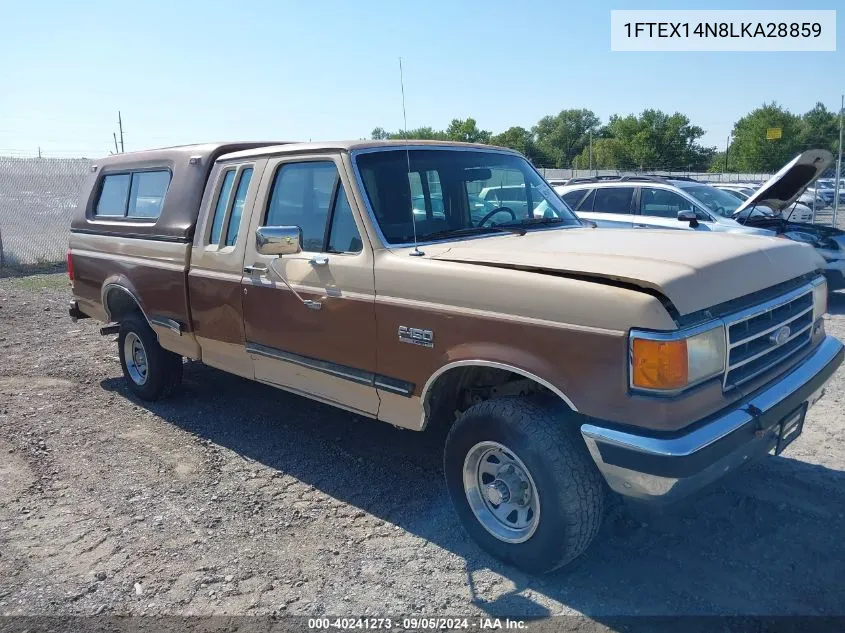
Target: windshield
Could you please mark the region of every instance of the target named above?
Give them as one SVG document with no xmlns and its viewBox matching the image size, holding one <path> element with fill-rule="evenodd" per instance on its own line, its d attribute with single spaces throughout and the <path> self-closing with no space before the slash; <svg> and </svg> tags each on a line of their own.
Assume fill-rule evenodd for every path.
<svg viewBox="0 0 845 633">
<path fill-rule="evenodd" d="M 706 206 L 711 211 L 721 216 L 729 218 L 743 202 L 738 198 L 725 191 L 706 185 L 697 185 L 682 188 L 684 191 Z"/>
<path fill-rule="evenodd" d="M 582 226 L 581 222 L 559 197 L 554 193 L 525 159 L 516 155 L 494 152 L 439 149 L 392 149 L 358 154 L 356 162 L 368 200 L 384 237 L 390 244 L 406 244 L 414 242 L 414 225 L 418 242 L 446 238 L 452 233 L 463 235 L 475 233 L 498 232 L 497 227 L 522 227 L 529 229 L 553 226 Z"/>
</svg>

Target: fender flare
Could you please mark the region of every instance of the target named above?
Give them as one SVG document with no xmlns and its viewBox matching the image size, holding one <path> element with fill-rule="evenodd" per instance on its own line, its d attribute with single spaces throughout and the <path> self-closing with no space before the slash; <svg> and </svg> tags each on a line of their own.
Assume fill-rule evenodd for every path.
<svg viewBox="0 0 845 633">
<path fill-rule="evenodd" d="M 110 322 L 114 321 L 109 307 L 108 298 L 111 292 L 117 291 L 125 293 L 135 302 L 148 324 L 151 323 L 136 292 L 130 286 L 127 279 L 121 276 L 115 276 L 107 279 L 104 283 L 101 290 L 101 299 L 104 310 Z"/>
<path fill-rule="evenodd" d="M 569 397 L 562 391 L 546 380 L 524 369 L 505 363 L 480 359 L 464 359 L 445 364 L 436 370 L 427 380 L 420 394 L 420 400 L 422 409 L 420 425 L 421 430 L 425 428 L 428 416 L 428 402 L 431 396 L 432 390 L 438 379 L 452 369 L 463 367 L 486 367 L 508 371 L 522 376 L 538 383 L 559 397 L 572 411 L 577 413 L 578 409 Z"/>
</svg>

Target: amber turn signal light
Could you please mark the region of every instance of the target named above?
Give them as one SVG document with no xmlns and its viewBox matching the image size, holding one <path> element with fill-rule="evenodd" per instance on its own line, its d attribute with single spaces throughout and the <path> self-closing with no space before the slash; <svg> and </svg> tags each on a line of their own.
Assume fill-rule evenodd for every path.
<svg viewBox="0 0 845 633">
<path fill-rule="evenodd" d="M 684 388 L 688 383 L 688 357 L 686 340 L 666 340 L 632 339 L 632 385 L 638 388 L 667 390 Z"/>
</svg>

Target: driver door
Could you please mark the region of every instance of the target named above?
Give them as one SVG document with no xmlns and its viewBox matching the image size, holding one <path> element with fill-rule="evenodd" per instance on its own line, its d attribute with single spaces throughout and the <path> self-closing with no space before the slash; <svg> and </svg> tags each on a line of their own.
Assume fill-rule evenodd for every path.
<svg viewBox="0 0 845 633">
<path fill-rule="evenodd" d="M 357 213 L 340 157 L 317 155 L 279 158 L 269 161 L 251 223 L 242 279 L 242 300 L 247 353 L 254 359 L 256 379 L 369 416 L 377 415 L 379 401 L 373 382 L 376 365 L 373 258 Z M 263 255 L 257 251 L 255 232 L 261 226 L 298 226 L 301 230 L 301 253 L 281 256 Z"/>
</svg>

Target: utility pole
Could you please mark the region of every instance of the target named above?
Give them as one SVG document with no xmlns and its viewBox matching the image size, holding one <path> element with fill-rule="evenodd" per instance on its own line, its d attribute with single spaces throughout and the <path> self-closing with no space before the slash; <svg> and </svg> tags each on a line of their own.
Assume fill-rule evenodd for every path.
<svg viewBox="0 0 845 633">
<path fill-rule="evenodd" d="M 115 154 L 119 153 L 117 137 L 115 132 L 113 132 L 114 143 L 115 147 Z"/>
<path fill-rule="evenodd" d="M 41 153 L 41 149 L 39 145 L 38 148 L 38 158 L 41 159 L 42 157 Z"/>
<path fill-rule="evenodd" d="M 119 121 L 120 145 L 120 151 L 122 154 L 125 150 L 124 149 L 124 137 L 122 123 L 122 119 L 120 111 L 118 113 L 119 117 Z"/>
<path fill-rule="evenodd" d="M 837 216 L 839 204 L 839 197 L 841 188 L 840 183 L 842 177 L 843 125 L 843 111 L 845 111 L 845 93 L 842 96 L 839 118 L 839 141 L 838 156 L 836 172 L 836 181 L 834 207 L 832 221 L 832 226 L 836 229 L 837 221 Z"/>
<path fill-rule="evenodd" d="M 731 135 L 729 134 L 727 138 L 726 144 L 725 159 L 725 171 L 727 174 L 728 170 L 728 163 L 729 147 Z"/>
</svg>

